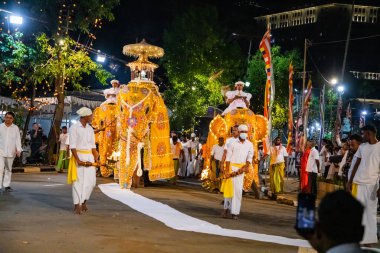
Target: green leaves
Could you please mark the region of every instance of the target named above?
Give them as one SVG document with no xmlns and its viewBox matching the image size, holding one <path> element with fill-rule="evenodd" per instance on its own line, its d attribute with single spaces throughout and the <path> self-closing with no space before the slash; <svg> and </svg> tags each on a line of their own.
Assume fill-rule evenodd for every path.
<svg viewBox="0 0 380 253">
<path fill-rule="evenodd" d="M 298 51 L 294 50 L 283 53 L 281 53 L 281 48 L 278 46 L 272 46 L 272 61 L 274 70 L 275 94 L 274 104 L 272 110 L 272 124 L 274 129 L 282 129 L 287 121 L 289 90 L 289 84 L 288 80 L 289 76 L 289 65 L 292 61 L 294 68 L 294 70 L 301 69 L 302 64 L 302 60 Z M 247 74 L 247 79 L 251 84 L 247 91 L 252 92 L 251 106 L 255 113 L 263 113 L 264 98 L 266 81 L 265 64 L 262 58 L 260 51 L 258 50 L 255 55 L 253 55 L 248 65 Z"/>
<path fill-rule="evenodd" d="M 233 42 L 228 44 L 224 40 L 224 32 L 219 26 L 218 15 L 217 11 L 214 7 L 204 6 L 201 8 L 195 6 L 182 15 L 177 17 L 169 28 L 164 33 L 164 41 L 165 55 L 162 61 L 171 87 L 164 94 L 166 104 L 172 110 L 171 125 L 174 129 L 188 129 L 193 126 L 196 117 L 203 116 L 207 110 L 208 106 L 215 106 L 224 103 L 221 91 L 222 86 L 233 83 L 242 73 L 243 58 L 237 44 Z"/>
</svg>

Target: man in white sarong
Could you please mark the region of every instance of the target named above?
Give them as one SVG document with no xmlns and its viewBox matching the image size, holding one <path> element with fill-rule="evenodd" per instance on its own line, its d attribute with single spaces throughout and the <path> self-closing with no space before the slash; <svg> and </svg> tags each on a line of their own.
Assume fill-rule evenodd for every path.
<svg viewBox="0 0 380 253">
<path fill-rule="evenodd" d="M 96 149 L 95 142 L 94 130 L 89 124 L 92 120 L 92 112 L 90 108 L 83 107 L 76 112 L 80 116 L 80 120 L 70 128 L 69 134 L 70 138 L 69 144 L 72 154 L 69 165 L 68 179 L 68 183 L 72 185 L 72 192 L 74 207 L 74 214 L 80 214 L 88 210 L 86 203 L 89 199 L 96 182 L 96 167 L 93 166 L 93 162 L 98 161 L 99 155 Z"/>
<path fill-rule="evenodd" d="M 117 100 L 117 94 L 119 93 L 120 89 L 120 84 L 118 80 L 112 80 L 111 82 L 112 88 L 107 89 L 103 92 L 106 99 L 106 101 L 101 104 L 116 104 Z"/>
<path fill-rule="evenodd" d="M 244 172 L 248 171 L 250 165 L 253 160 L 253 156 L 254 152 L 253 144 L 247 139 L 248 135 L 248 127 L 245 125 L 241 125 L 238 127 L 239 133 L 238 139 L 230 144 L 227 151 L 226 164 L 226 171 L 229 171 L 230 165 L 232 173 L 236 173 L 238 175 L 228 178 L 232 180 L 232 184 L 225 182 L 224 189 L 224 194 L 225 194 L 231 191 L 231 189 L 227 189 L 228 187 L 232 187 L 232 194 L 231 198 L 230 207 L 225 210 L 225 216 L 229 215 L 228 214 L 228 209 L 229 209 L 233 219 L 237 219 L 240 212 L 244 179 Z M 229 200 L 225 198 L 225 204 L 229 205 Z"/>
<path fill-rule="evenodd" d="M 13 122 L 16 115 L 12 112 L 7 112 L 4 117 L 4 123 L 0 124 L 0 191 L 4 187 L 5 192 L 10 192 L 14 190 L 10 186 L 11 183 L 12 167 L 15 156 L 20 157 L 22 150 L 20 134 L 19 128 Z"/>
<path fill-rule="evenodd" d="M 359 146 L 359 148 L 355 155 L 357 160 L 354 166 L 349 180 L 347 184 L 347 190 L 352 191 L 352 194 L 365 206 L 362 223 L 365 227 L 364 236 L 360 244 L 369 245 L 374 244 L 378 242 L 377 233 L 377 215 L 378 197 L 380 194 L 379 186 L 380 172 L 380 143 L 376 137 L 377 130 L 374 126 L 369 125 L 362 127 L 363 135 L 363 139 L 365 143 Z"/>
<path fill-rule="evenodd" d="M 199 142 L 200 141 L 196 140 L 196 134 L 192 132 L 190 141 L 189 141 L 187 146 L 189 154 L 189 159 L 187 165 L 187 175 L 188 177 L 193 176 L 195 176 L 196 163 L 198 158 L 199 150 Z"/>
<path fill-rule="evenodd" d="M 243 92 L 243 88 L 244 84 L 242 81 L 239 81 L 235 83 L 235 90 L 233 91 L 229 91 L 226 93 L 227 103 L 229 106 L 224 110 L 225 111 L 221 114 L 224 115 L 235 109 L 240 108 L 249 108 L 250 102 L 250 100 L 252 96 L 250 93 Z"/>
</svg>

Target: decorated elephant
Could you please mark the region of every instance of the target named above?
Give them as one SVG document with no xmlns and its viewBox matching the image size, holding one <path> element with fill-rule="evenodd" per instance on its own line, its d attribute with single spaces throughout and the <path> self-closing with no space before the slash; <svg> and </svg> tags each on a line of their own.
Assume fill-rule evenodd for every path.
<svg viewBox="0 0 380 253">
<path fill-rule="evenodd" d="M 166 179 L 174 177 L 174 168 L 171 151 L 169 133 L 170 133 L 168 113 L 163 100 L 157 89 L 157 87 L 151 80 L 132 80 L 128 85 L 122 85 L 117 98 L 117 108 L 116 112 L 117 122 L 117 132 L 119 141 L 120 161 L 118 175 L 120 187 L 128 189 L 132 186 L 132 182 L 135 175 L 142 177 L 143 169 L 149 171 L 149 180 L 154 181 L 160 179 Z"/>
<path fill-rule="evenodd" d="M 210 123 L 209 128 L 209 132 L 206 145 L 203 152 L 204 162 L 204 168 L 202 172 L 202 186 L 207 189 L 211 190 L 218 189 L 220 178 L 216 177 L 214 166 L 211 162 L 211 151 L 213 146 L 218 143 L 219 137 L 224 137 L 225 139 L 232 136 L 230 130 L 233 126 L 243 124 L 247 125 L 249 129 L 248 134 L 248 139 L 253 143 L 255 151 L 255 157 L 258 158 L 258 143 L 266 138 L 268 133 L 268 123 L 266 118 L 260 115 L 255 115 L 251 110 L 244 108 L 241 109 L 235 109 L 226 114 L 224 117 L 217 115 Z M 248 173 L 245 173 L 243 189 L 246 191 L 250 189 L 254 179 L 257 185 L 259 183 L 258 172 L 258 164 L 254 164 L 250 168 Z"/>
</svg>

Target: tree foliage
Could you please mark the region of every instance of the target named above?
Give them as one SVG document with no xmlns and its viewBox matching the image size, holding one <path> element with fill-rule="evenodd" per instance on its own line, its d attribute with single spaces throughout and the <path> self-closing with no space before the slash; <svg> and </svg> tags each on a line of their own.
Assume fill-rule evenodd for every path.
<svg viewBox="0 0 380 253">
<path fill-rule="evenodd" d="M 276 129 L 282 129 L 287 121 L 288 109 L 289 85 L 289 65 L 291 61 L 296 71 L 301 68 L 302 62 L 299 51 L 294 50 L 283 53 L 281 53 L 281 48 L 275 45 L 272 49 L 272 61 L 274 70 L 275 96 L 272 112 L 272 126 Z M 252 56 L 249 62 L 247 70 L 247 79 L 251 84 L 246 91 L 252 93 L 251 107 L 255 113 L 263 113 L 264 100 L 266 80 L 265 63 L 259 50 Z"/>
<path fill-rule="evenodd" d="M 221 93 L 221 87 L 231 83 L 242 74 L 242 57 L 238 45 L 234 42 L 227 43 L 224 38 L 224 32 L 219 25 L 218 18 L 218 13 L 215 7 L 204 6 L 202 7 L 193 7 L 175 19 L 172 24 L 164 33 L 164 41 L 165 55 L 162 61 L 171 87 L 165 93 L 165 97 L 166 103 L 173 113 L 171 117 L 171 125 L 176 129 L 188 129 L 193 125 L 196 116 L 203 116 L 209 106 L 216 106 L 223 103 L 223 97 Z"/>
</svg>

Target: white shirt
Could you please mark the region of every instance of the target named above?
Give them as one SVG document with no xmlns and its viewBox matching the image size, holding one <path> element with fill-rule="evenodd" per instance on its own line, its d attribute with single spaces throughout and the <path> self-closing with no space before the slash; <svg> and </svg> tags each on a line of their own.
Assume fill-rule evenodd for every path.
<svg viewBox="0 0 380 253">
<path fill-rule="evenodd" d="M 117 94 L 119 93 L 120 89 L 121 88 L 117 88 L 111 87 L 111 88 L 104 90 L 104 94 L 106 98 L 106 101 L 103 103 L 112 103 L 116 104 L 117 100 Z"/>
<path fill-rule="evenodd" d="M 360 145 L 358 150 L 355 155 L 356 156 L 362 159 L 353 180 L 354 183 L 364 185 L 372 185 L 376 184 L 379 180 L 380 166 L 380 141 L 375 144 L 364 143 Z"/>
<path fill-rule="evenodd" d="M 88 124 L 84 128 L 81 122 L 77 122 L 77 123 L 70 127 L 70 131 L 69 132 L 70 136 L 70 140 L 69 145 L 70 145 L 70 149 L 83 150 L 90 150 L 96 148 L 95 143 L 95 137 L 93 128 Z"/>
<path fill-rule="evenodd" d="M 277 154 L 275 161 L 271 162 L 271 164 L 285 163 L 285 157 L 288 157 L 288 154 L 285 147 L 281 145 L 278 146 L 272 146 L 271 149 L 271 155 L 273 155 Z"/>
<path fill-rule="evenodd" d="M 59 138 L 60 144 L 60 150 L 66 150 L 67 146 L 66 143 L 68 136 L 68 134 L 61 133 Z"/>
<path fill-rule="evenodd" d="M 19 128 L 16 125 L 12 124 L 12 125 L 8 127 L 3 123 L 1 124 L 0 125 L 0 156 L 5 157 L 15 157 L 17 151 L 20 152 L 22 151 L 21 139 L 20 134 Z"/>
<path fill-rule="evenodd" d="M 253 163 L 252 162 L 254 151 L 253 145 L 250 141 L 246 140 L 243 143 L 239 140 L 232 143 L 231 144 L 227 151 L 227 156 L 226 161 L 228 162 L 240 164 L 244 163 L 244 164 L 248 161 L 249 163 Z"/>
<path fill-rule="evenodd" d="M 229 105 L 222 114 L 223 115 L 224 115 L 233 110 L 238 108 L 239 107 L 243 108 L 247 108 L 246 103 L 245 105 L 244 99 L 240 98 L 231 102 Z M 232 99 L 237 95 L 241 96 L 246 97 L 248 102 L 249 102 L 252 96 L 250 93 L 248 93 L 241 91 L 236 90 L 232 91 L 228 91 L 226 94 L 227 99 Z"/>
<path fill-rule="evenodd" d="M 227 139 L 225 144 L 224 146 L 224 150 L 227 150 L 231 144 L 232 143 L 238 140 L 238 138 L 232 137 L 231 137 Z"/>
<path fill-rule="evenodd" d="M 309 172 L 319 173 L 318 170 L 318 168 L 316 160 L 320 161 L 319 160 L 319 154 L 318 150 L 314 147 L 313 147 L 310 152 L 307 163 L 306 171 Z"/>
<path fill-rule="evenodd" d="M 326 253 L 358 253 L 363 252 L 357 243 L 345 243 L 347 244 L 342 244 L 329 249 Z"/>
<path fill-rule="evenodd" d="M 221 161 L 223 156 L 224 150 L 224 145 L 222 146 L 217 145 L 219 144 L 215 144 L 212 149 L 211 154 L 211 156 L 213 156 L 215 160 Z"/>
</svg>

